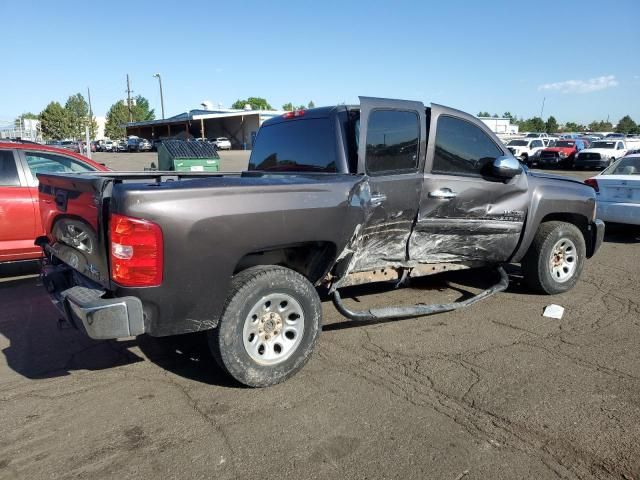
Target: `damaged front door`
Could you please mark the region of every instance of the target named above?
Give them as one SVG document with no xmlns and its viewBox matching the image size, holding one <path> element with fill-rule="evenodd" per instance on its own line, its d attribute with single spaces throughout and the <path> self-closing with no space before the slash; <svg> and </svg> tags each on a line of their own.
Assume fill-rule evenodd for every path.
<svg viewBox="0 0 640 480">
<path fill-rule="evenodd" d="M 369 199 L 362 205 L 366 209 L 364 220 L 357 235 L 352 271 L 365 271 L 381 267 L 404 264 L 407 259 L 407 243 L 417 214 L 422 184 L 422 173 L 425 143 L 425 111 L 422 103 L 361 97 L 358 155 L 358 171 L 366 176 L 361 188 L 369 190 L 368 195 L 361 196 Z"/>
<path fill-rule="evenodd" d="M 510 154 L 494 135 L 477 119 L 461 112 L 436 105 L 431 108 L 429 144 L 426 159 L 424 182 L 417 221 L 409 243 L 410 259 L 417 263 L 500 263 L 508 260 L 518 245 L 529 202 L 527 190 L 528 183 L 526 174 L 520 173 L 511 178 L 500 178 L 492 174 L 492 164 L 498 158 Z"/>
</svg>

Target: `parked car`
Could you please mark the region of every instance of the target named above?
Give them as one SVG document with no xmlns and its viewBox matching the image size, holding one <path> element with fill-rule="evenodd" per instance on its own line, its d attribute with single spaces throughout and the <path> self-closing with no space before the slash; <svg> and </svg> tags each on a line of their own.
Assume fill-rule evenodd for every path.
<svg viewBox="0 0 640 480">
<path fill-rule="evenodd" d="M 577 154 L 574 161 L 575 168 L 581 169 L 588 168 L 605 168 L 613 163 L 617 159 L 627 154 L 627 149 L 623 141 L 613 139 L 597 140 L 591 145 Z"/>
<path fill-rule="evenodd" d="M 126 152 L 128 148 L 128 143 L 127 139 L 121 139 L 115 144 L 115 148 L 112 150 L 115 152 Z"/>
<path fill-rule="evenodd" d="M 610 133 L 606 135 L 605 138 L 610 139 L 625 139 L 626 137 L 626 135 L 622 133 Z"/>
<path fill-rule="evenodd" d="M 151 143 L 147 140 L 143 138 L 137 137 L 130 137 L 127 141 L 127 151 L 134 152 L 151 151 L 152 147 Z"/>
<path fill-rule="evenodd" d="M 317 108 L 269 119 L 260 127 L 246 173 L 230 175 L 185 172 L 132 174 L 121 172 L 87 175 L 41 175 L 40 207 L 47 235 L 38 239 L 49 259 L 43 270 L 43 282 L 67 319 L 94 338 L 115 338 L 146 333 L 154 337 L 206 330 L 214 357 L 226 372 L 245 385 L 260 387 L 281 382 L 295 374 L 309 358 L 320 332 L 322 309 L 316 286 L 327 288 L 340 312 L 353 321 L 391 319 L 454 310 L 507 288 L 508 278 L 500 264 L 521 263 L 525 283 L 546 294 L 566 292 L 576 284 L 586 260 L 598 250 L 604 234 L 604 224 L 595 217 L 595 191 L 580 181 L 534 173 L 522 166 L 483 122 L 471 115 L 439 105 L 426 106 L 419 102 L 361 97 L 360 105 Z M 342 302 L 339 291 L 351 285 L 392 280 L 398 286 L 403 279 L 476 266 L 496 267 L 496 285 L 461 303 L 353 311 Z M 91 239 L 91 249 L 82 249 L 64 235 L 76 228 Z"/>
<path fill-rule="evenodd" d="M 60 147 L 76 153 L 79 153 L 80 149 L 78 142 L 74 141 L 66 140 L 67 141 L 63 141 L 60 143 Z"/>
<path fill-rule="evenodd" d="M 530 132 L 525 135 L 525 138 L 549 138 L 549 135 L 546 133 L 542 133 Z"/>
<path fill-rule="evenodd" d="M 598 175 L 586 180 L 586 184 L 592 186 L 596 192 L 597 214 L 603 221 L 635 225 L 640 225 L 640 154 L 633 154 L 621 158 L 604 170 Z"/>
<path fill-rule="evenodd" d="M 522 162 L 529 166 L 533 164 L 534 158 L 538 156 L 545 147 L 544 140 L 541 138 L 524 138 L 526 139 L 512 140 L 508 143 L 507 147 L 509 151 Z"/>
<path fill-rule="evenodd" d="M 35 174 L 46 172 L 67 172 L 108 171 L 106 167 L 85 157 L 65 149 L 31 143 L 0 141 L 0 223 L 0 262 L 36 259 L 42 255 L 42 250 L 34 245 L 35 238 L 44 234 L 37 203 L 38 195 L 38 181 Z"/>
<path fill-rule="evenodd" d="M 579 139 L 561 139 L 556 141 L 553 147 L 548 147 L 541 151 L 536 160 L 536 164 L 542 168 L 553 167 L 572 168 L 574 163 L 575 155 L 580 151 L 584 149 L 586 145 L 584 141 Z"/>
<path fill-rule="evenodd" d="M 110 140 L 103 140 L 101 144 L 101 151 L 106 152 L 111 152 L 114 148 L 114 142 L 113 142 Z"/>
<path fill-rule="evenodd" d="M 213 142 L 218 150 L 231 150 L 232 145 L 229 139 L 225 137 L 219 137 L 212 141 Z"/>
</svg>

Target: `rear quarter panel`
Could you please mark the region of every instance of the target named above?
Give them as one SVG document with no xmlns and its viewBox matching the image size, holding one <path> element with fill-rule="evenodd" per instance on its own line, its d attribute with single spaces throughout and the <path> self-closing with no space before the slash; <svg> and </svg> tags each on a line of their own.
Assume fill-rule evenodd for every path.
<svg viewBox="0 0 640 480">
<path fill-rule="evenodd" d="M 161 287 L 137 289 L 116 287 L 116 295 L 135 295 L 142 299 L 147 313 L 147 331 L 159 336 L 208 329 L 216 325 L 228 292 L 230 280 L 240 259 L 249 253 L 309 242 L 323 241 L 334 243 L 337 253 L 344 247 L 363 214 L 362 208 L 350 204 L 350 191 L 359 178 L 349 175 L 328 175 L 311 182 L 291 176 L 275 183 L 262 185 L 257 181 L 251 185 L 246 184 L 246 179 L 223 178 L 217 188 L 197 188 L 197 181 L 173 185 L 167 183 L 144 189 L 128 188 L 125 184 L 114 187 L 110 211 L 153 221 L 162 227 L 164 242 L 164 279 Z"/>
</svg>

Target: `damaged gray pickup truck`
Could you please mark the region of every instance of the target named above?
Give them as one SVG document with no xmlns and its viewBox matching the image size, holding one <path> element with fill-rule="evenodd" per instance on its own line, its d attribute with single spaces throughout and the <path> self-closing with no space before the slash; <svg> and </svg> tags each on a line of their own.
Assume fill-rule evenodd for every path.
<svg viewBox="0 0 640 480">
<path fill-rule="evenodd" d="M 359 106 L 338 106 L 291 112 L 265 122 L 259 131 L 247 171 L 237 175 L 169 172 L 38 174 L 41 215 L 48 236 L 37 239 L 47 257 L 43 266 L 43 282 L 66 319 L 96 340 L 144 334 L 158 337 L 206 330 L 213 355 L 222 368 L 242 384 L 258 387 L 279 383 L 299 371 L 311 355 L 321 327 L 321 304 L 316 287 L 326 287 L 340 313 L 355 321 L 418 316 L 463 307 L 506 288 L 509 281 L 501 265 L 520 262 L 525 282 L 536 291 L 551 294 L 567 291 L 577 282 L 586 260 L 601 246 L 605 225 L 596 218 L 594 189 L 573 180 L 528 172 L 484 124 L 468 114 L 435 104 L 363 97 Z M 398 306 L 366 311 L 351 311 L 341 301 L 340 290 L 352 285 L 383 281 L 401 283 L 407 279 L 450 270 L 485 266 L 496 268 L 496 285 L 466 301 L 443 305 Z"/>
</svg>

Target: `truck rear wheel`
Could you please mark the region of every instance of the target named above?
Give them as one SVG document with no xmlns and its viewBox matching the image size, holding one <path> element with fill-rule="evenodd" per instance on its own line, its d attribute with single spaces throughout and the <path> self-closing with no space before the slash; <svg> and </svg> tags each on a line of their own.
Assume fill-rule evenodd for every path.
<svg viewBox="0 0 640 480">
<path fill-rule="evenodd" d="M 525 283 L 533 289 L 539 292 L 549 294 L 556 294 L 568 291 L 576 284 L 583 268 L 586 256 L 586 248 L 584 238 L 581 231 L 574 224 L 558 221 L 549 221 L 541 224 L 530 247 L 521 263 Z"/>
<path fill-rule="evenodd" d="M 321 328 L 321 302 L 313 285 L 299 273 L 281 266 L 258 266 L 242 271 L 232 279 L 231 288 L 218 327 L 209 332 L 209 345 L 216 361 L 227 373 L 242 384 L 253 387 L 263 387 L 280 383 L 297 373 L 306 363 L 311 355 Z"/>
</svg>

